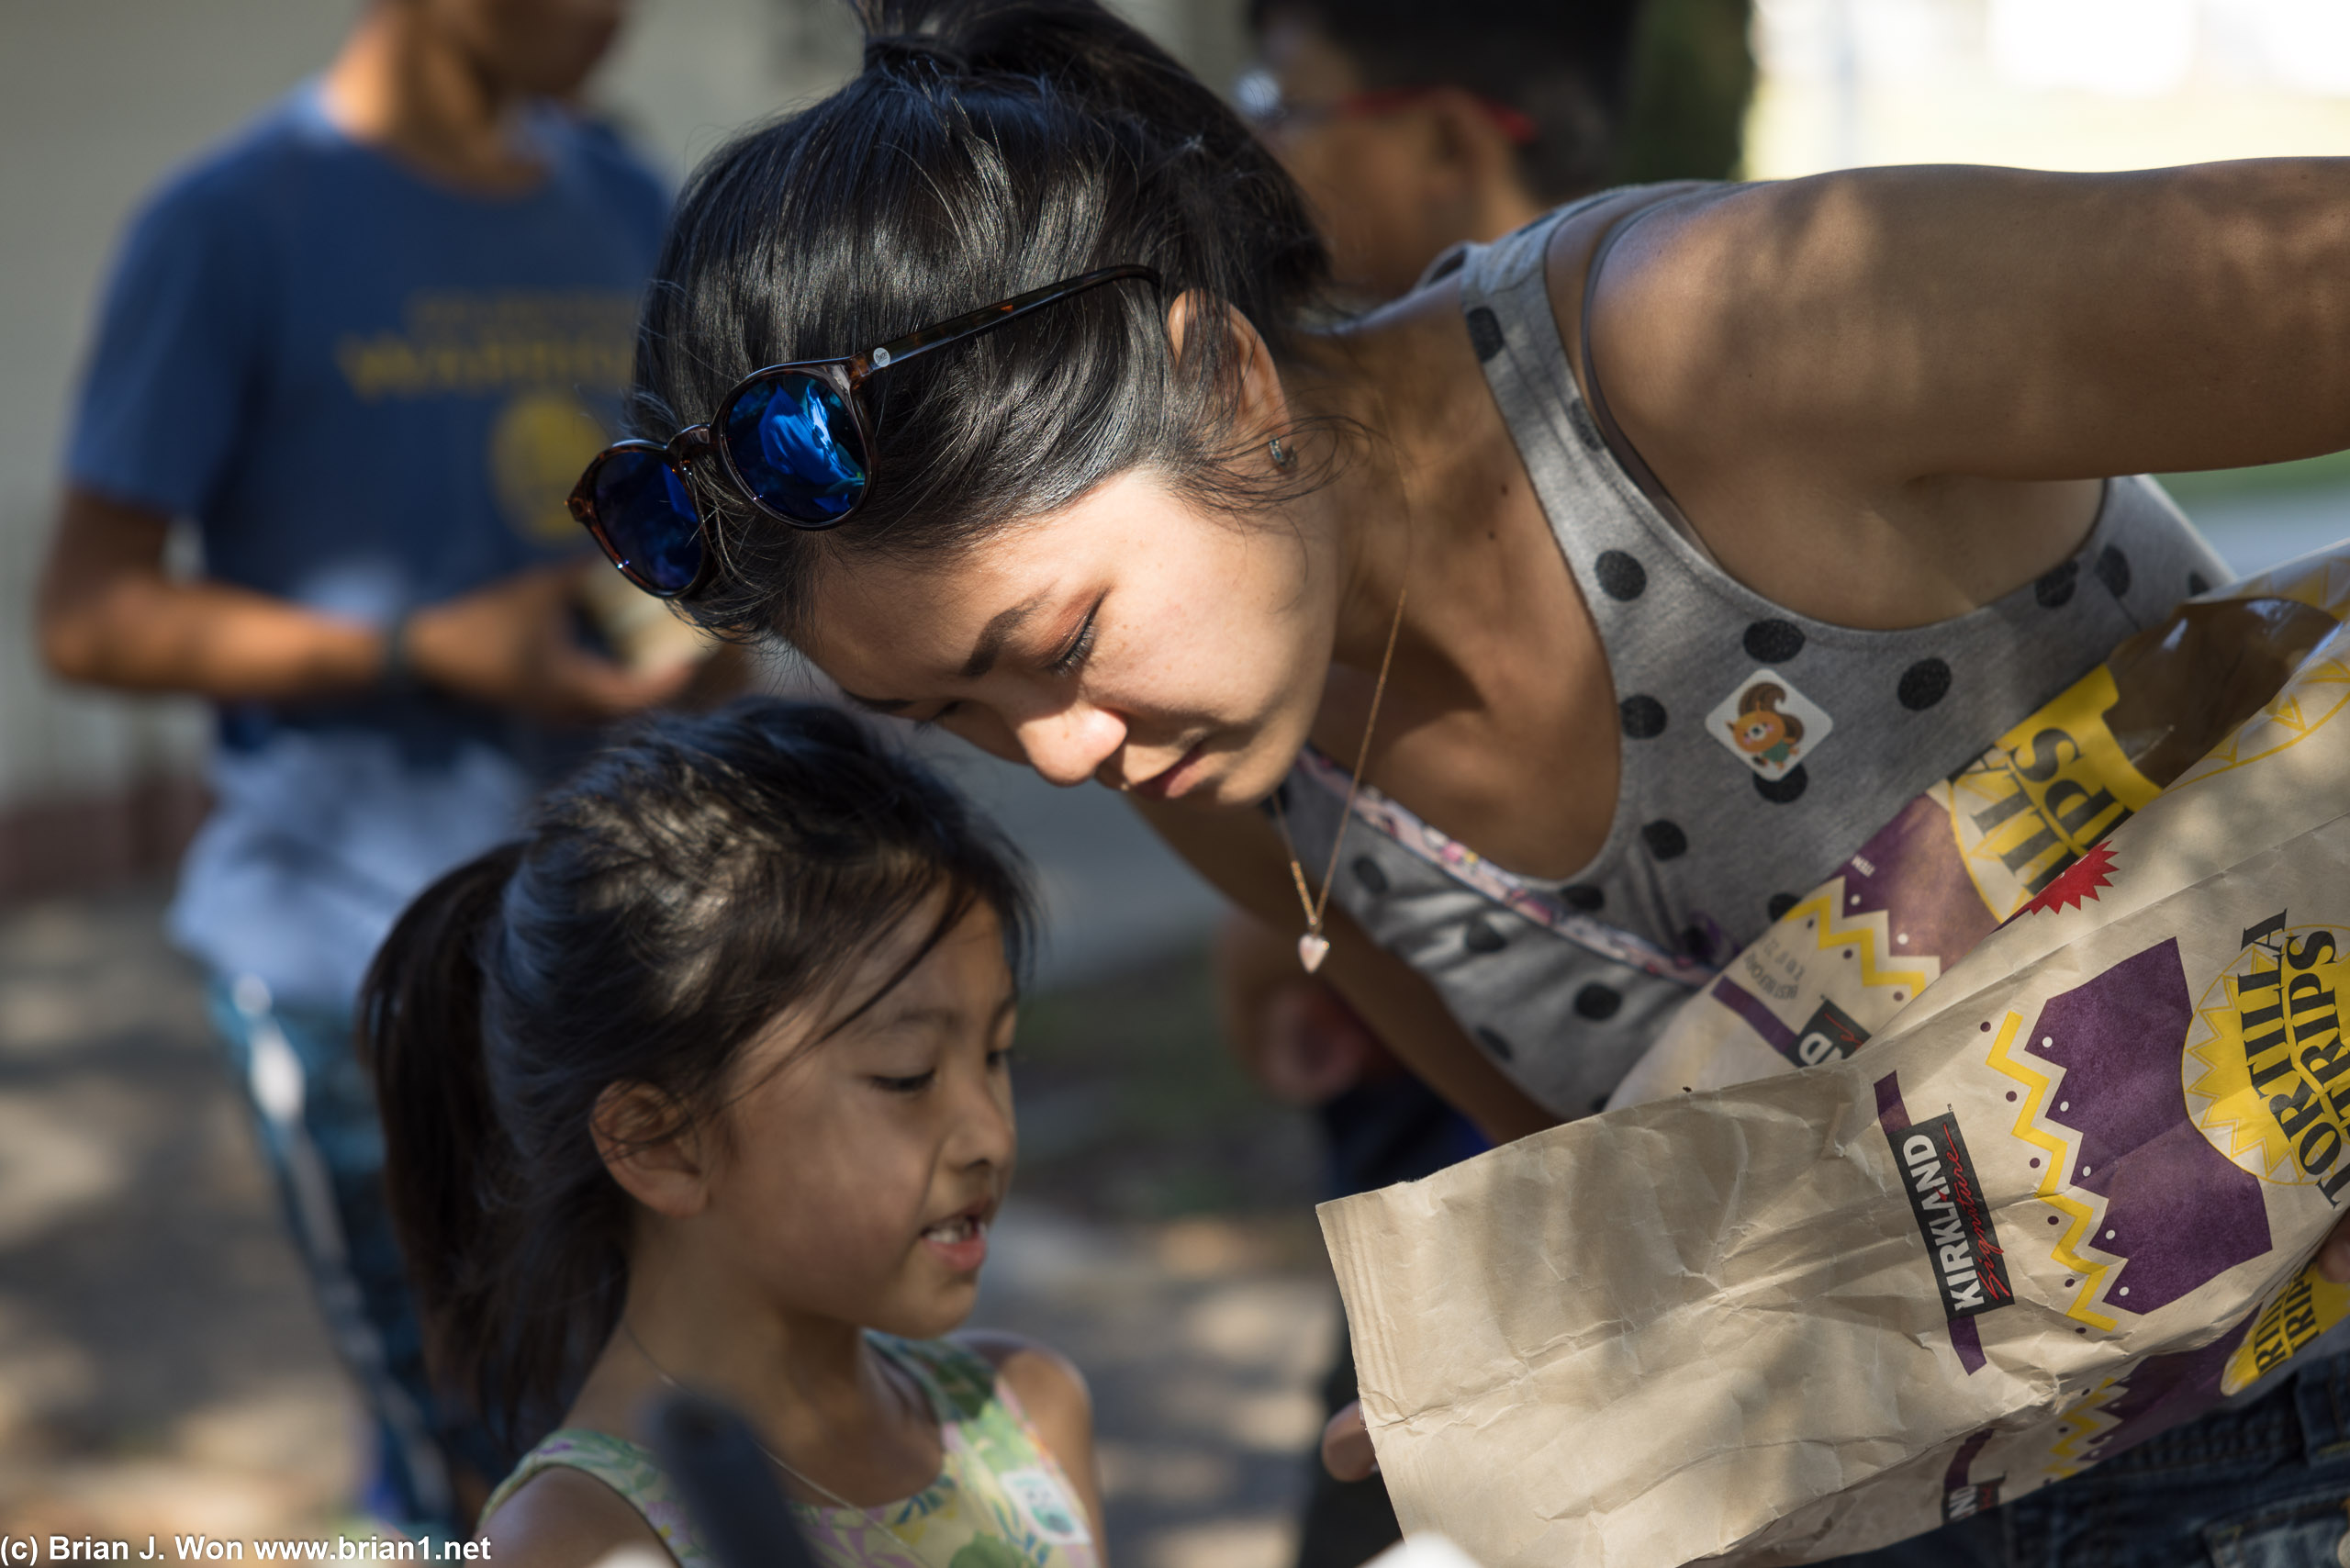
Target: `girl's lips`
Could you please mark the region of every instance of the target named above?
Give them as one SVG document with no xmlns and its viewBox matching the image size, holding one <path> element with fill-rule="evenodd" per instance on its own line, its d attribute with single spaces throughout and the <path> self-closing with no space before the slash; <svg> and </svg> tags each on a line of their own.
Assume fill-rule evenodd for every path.
<svg viewBox="0 0 2350 1568">
<path fill-rule="evenodd" d="M 975 1215 L 962 1215 L 925 1229 L 921 1240 L 955 1272 L 975 1272 L 983 1265 L 987 1252 L 987 1222 Z"/>
</svg>

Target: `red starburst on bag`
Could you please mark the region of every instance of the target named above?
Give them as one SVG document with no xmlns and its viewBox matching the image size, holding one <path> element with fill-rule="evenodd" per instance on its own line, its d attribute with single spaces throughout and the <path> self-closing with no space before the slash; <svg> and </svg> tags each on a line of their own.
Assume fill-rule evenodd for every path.
<svg viewBox="0 0 2350 1568">
<path fill-rule="evenodd" d="M 2087 851 L 2018 913 L 2026 913 L 2071 908 L 2097 900 L 2099 891 L 2112 883 L 2109 874 L 2114 864 L 2115 857 L 2105 841 L 2100 841 Z"/>
</svg>

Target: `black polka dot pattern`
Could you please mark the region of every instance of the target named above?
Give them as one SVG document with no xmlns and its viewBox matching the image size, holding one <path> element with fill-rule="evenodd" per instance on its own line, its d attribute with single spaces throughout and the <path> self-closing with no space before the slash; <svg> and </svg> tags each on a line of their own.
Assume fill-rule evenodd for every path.
<svg viewBox="0 0 2350 1568">
<path fill-rule="evenodd" d="M 1641 596 L 1647 586 L 1647 573 L 1636 558 L 1622 551 L 1610 550 L 1602 553 L 1595 561 L 1595 575 L 1602 589 L 1608 597 L 1622 601 L 1630 601 Z"/>
<path fill-rule="evenodd" d="M 2100 582 L 2117 598 L 2125 597 L 2129 593 L 2132 579 L 2132 570 L 2126 556 L 2119 548 L 2109 546 L 2100 554 L 2094 569 Z"/>
<path fill-rule="evenodd" d="M 1492 308 L 1480 306 L 1466 312 L 1466 322 L 1472 347 L 1481 363 L 1489 361 L 1505 347 L 1504 330 Z"/>
<path fill-rule="evenodd" d="M 1773 896 L 1767 905 L 1767 917 L 1774 923 L 1785 917 L 1800 901 L 1799 895 L 1783 892 Z"/>
<path fill-rule="evenodd" d="M 1662 703 L 1651 696 L 1635 695 L 1625 699 L 1619 704 L 1623 732 L 1629 738 L 1642 740 L 1655 738 L 1665 731 L 1667 721 L 1667 712 Z"/>
<path fill-rule="evenodd" d="M 2211 584 L 2204 575 L 2199 572 L 2190 572 L 2188 580 L 2188 591 L 2190 596 L 2199 596 L 2210 591 Z"/>
<path fill-rule="evenodd" d="M 1808 778 L 1806 766 L 1799 764 L 1775 780 L 1758 774 L 1752 775 L 1755 790 L 1762 799 L 1774 804 L 1789 804 L 1801 798 L 1807 788 Z"/>
<path fill-rule="evenodd" d="M 2077 562 L 2066 561 L 2037 579 L 2033 587 L 2036 601 L 2044 608 L 2054 609 L 2068 603 L 2075 595 L 2078 572 Z"/>
<path fill-rule="evenodd" d="M 1574 1010 L 1579 1016 L 1595 1022 L 1612 1017 L 1621 1007 L 1623 998 L 1617 990 L 1601 983 L 1594 982 L 1585 985 L 1576 994 L 1573 1003 Z"/>
<path fill-rule="evenodd" d="M 1585 913 L 1596 913 L 1605 906 L 1605 893 L 1599 887 L 1584 884 L 1572 884 L 1560 889 L 1560 898 L 1570 909 Z"/>
<path fill-rule="evenodd" d="M 1509 1042 L 1496 1031 L 1489 1027 L 1480 1026 L 1474 1031 L 1476 1038 L 1490 1053 L 1499 1059 L 1506 1061 L 1514 1058 L 1514 1051 Z"/>
<path fill-rule="evenodd" d="M 1598 452 L 1604 446 L 1604 439 L 1585 407 L 1579 401 L 1569 405 L 1568 413 L 1569 423 L 1583 444 L 1592 452 Z"/>
<path fill-rule="evenodd" d="M 1952 672 L 1949 664 L 1938 657 L 1929 657 L 1912 665 L 1901 675 L 1897 689 L 1897 699 L 1903 707 L 1913 711 L 1923 711 L 1940 702 L 1951 689 Z"/>
<path fill-rule="evenodd" d="M 1486 919 L 1481 916 L 1472 919 L 1463 932 L 1462 946 L 1472 953 L 1485 954 L 1500 951 L 1507 945 L 1507 937 Z"/>
<path fill-rule="evenodd" d="M 1351 869 L 1358 882 L 1366 891 L 1374 896 L 1384 895 L 1390 889 L 1389 879 L 1382 868 L 1369 856 L 1356 857 L 1351 863 Z"/>
<path fill-rule="evenodd" d="M 1679 943 L 1681 950 L 1691 958 L 1703 962 L 1710 960 L 1714 946 L 1712 938 L 1705 928 L 1692 924 L 1682 932 Z"/>
<path fill-rule="evenodd" d="M 1640 834 L 1651 854 L 1658 860 L 1671 860 L 1685 853 L 1688 847 L 1687 840 L 1683 829 L 1676 823 L 1668 820 L 1659 820 L 1644 824 L 1640 830 Z"/>
<path fill-rule="evenodd" d="M 1806 643 L 1804 632 L 1791 622 L 1782 620 L 1768 619 L 1753 622 L 1745 630 L 1743 646 L 1749 656 L 1762 664 L 1774 665 L 1792 660 L 1802 652 Z"/>
</svg>

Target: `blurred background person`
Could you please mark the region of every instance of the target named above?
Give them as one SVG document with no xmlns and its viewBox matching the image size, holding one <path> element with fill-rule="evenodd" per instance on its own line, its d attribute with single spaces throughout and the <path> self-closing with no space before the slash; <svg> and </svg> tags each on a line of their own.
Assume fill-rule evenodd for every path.
<svg viewBox="0 0 2350 1568">
<path fill-rule="evenodd" d="M 1665 179 L 1735 177 L 1753 73 L 1747 0 L 1476 0 L 1452 6 L 1415 0 L 1250 0 L 1248 16 L 1259 62 L 1236 83 L 1236 99 L 1305 191 L 1332 249 L 1335 281 L 1359 303 L 1374 304 L 1406 293 L 1436 258 L 1459 242 L 1493 241 L 1568 200 L 1611 185 Z"/>
<path fill-rule="evenodd" d="M 403 904 L 437 875 L 508 836 L 541 781 L 581 749 L 588 725 L 675 695 L 690 663 L 635 670 L 581 644 L 576 622 L 585 564 L 563 499 L 584 457 L 606 440 L 631 351 L 634 310 L 667 207 L 664 185 L 610 133 L 565 109 L 620 29 L 624 0 L 371 0 L 328 69 L 162 184 L 129 226 L 104 299 L 67 449 L 65 488 L 39 599 L 40 648 L 57 676 L 126 690 L 197 694 L 217 706 L 212 812 L 185 858 L 169 926 L 209 972 L 211 1011 L 341 1354 L 369 1403 L 380 1444 L 364 1506 L 414 1535 L 460 1533 L 508 1457 L 482 1428 L 433 1394 L 380 1189 L 381 1136 L 352 1042 L 352 1003 L 369 956 Z M 173 521 L 193 520 L 203 545 L 200 572 L 166 569 Z"/>
<path fill-rule="evenodd" d="M 1332 249 L 1335 282 L 1355 305 L 1375 306 L 1452 268 L 1466 244 L 1494 241 L 1561 205 L 1617 182 L 1735 178 L 1752 76 L 1747 0 L 1479 0 L 1437 6 L 1422 0 L 1251 0 L 1248 17 L 1259 60 L 1236 83 L 1235 99 L 1303 187 Z M 1279 1100 L 1313 1110 L 1326 1141 L 1327 1194 L 1335 1197 L 1422 1177 L 1489 1147 L 1476 1128 L 1405 1070 L 1330 985 L 1299 972 L 1294 939 L 1236 911 L 1216 944 L 1217 974 L 1225 1036 L 1259 1083 Z M 1299 1546 L 1299 1568 L 1353 1568 L 1401 1536 L 1382 1481 L 1337 1482 L 1315 1452 L 1306 1457 L 1310 1483 Z M 1321 1384 L 1326 1408 L 1334 1413 L 1356 1398 L 1351 1348 L 1341 1323 L 1336 1357 Z"/>
</svg>

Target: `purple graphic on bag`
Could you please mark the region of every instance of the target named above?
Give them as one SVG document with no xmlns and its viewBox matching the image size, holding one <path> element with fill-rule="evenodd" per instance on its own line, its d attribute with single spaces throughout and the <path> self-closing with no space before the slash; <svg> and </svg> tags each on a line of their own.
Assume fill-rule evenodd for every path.
<svg viewBox="0 0 2350 1568">
<path fill-rule="evenodd" d="M 2144 1314 L 2168 1305 L 2271 1247 L 2262 1182 L 2216 1150 L 2188 1116 L 2178 1068 L 2194 1013 L 2177 945 L 2173 939 L 2148 948 L 2045 1003 L 2026 1044 L 2030 1053 L 2065 1070 L 2044 1117 L 2079 1133 L 2072 1184 L 2105 1197 L 2108 1207 L 2090 1245 L 2124 1260 L 2109 1282 L 2102 1301 L 2107 1307 Z"/>
</svg>

